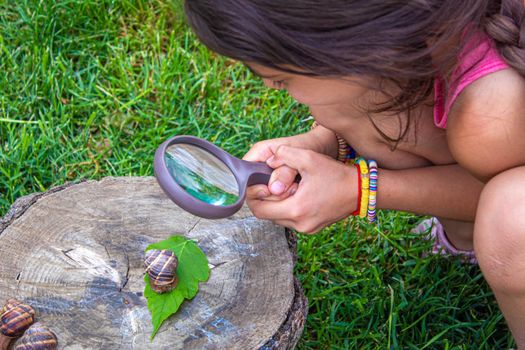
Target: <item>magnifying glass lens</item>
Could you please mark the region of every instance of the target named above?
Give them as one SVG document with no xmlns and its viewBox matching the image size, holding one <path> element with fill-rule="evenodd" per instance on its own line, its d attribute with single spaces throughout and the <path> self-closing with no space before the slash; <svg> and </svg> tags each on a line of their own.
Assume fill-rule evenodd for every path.
<svg viewBox="0 0 525 350">
<path fill-rule="evenodd" d="M 206 203 L 218 206 L 227 206 L 236 203 L 239 198 L 239 186 L 233 173 L 223 162 L 213 155 L 200 147 L 189 144 L 178 143 L 167 147 L 164 156 L 165 163 L 171 176 L 177 184 L 193 197 Z"/>
</svg>

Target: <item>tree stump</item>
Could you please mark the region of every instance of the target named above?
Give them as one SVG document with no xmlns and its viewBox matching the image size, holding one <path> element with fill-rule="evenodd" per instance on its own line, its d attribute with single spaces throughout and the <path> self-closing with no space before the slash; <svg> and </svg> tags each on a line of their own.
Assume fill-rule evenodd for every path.
<svg viewBox="0 0 525 350">
<path fill-rule="evenodd" d="M 16 201 L 9 212 L 0 222 L 0 254 L 3 266 L 0 270 L 0 302 L 14 296 L 32 305 L 37 311 L 37 319 L 48 325 L 57 335 L 60 349 L 294 349 L 304 326 L 307 310 L 307 302 L 299 282 L 292 273 L 296 258 L 294 234 L 270 222 L 257 220 L 246 208 L 229 219 L 209 220 L 198 218 L 180 209 L 166 197 L 152 177 L 123 177 L 69 184 L 45 192 L 24 197 Z M 152 330 L 147 302 L 143 296 L 144 250 L 146 246 L 175 234 L 194 239 L 208 257 L 211 270 L 209 281 L 200 284 L 199 293 L 190 301 L 185 301 L 177 313 L 165 322 L 152 342 L 149 338 Z"/>
</svg>

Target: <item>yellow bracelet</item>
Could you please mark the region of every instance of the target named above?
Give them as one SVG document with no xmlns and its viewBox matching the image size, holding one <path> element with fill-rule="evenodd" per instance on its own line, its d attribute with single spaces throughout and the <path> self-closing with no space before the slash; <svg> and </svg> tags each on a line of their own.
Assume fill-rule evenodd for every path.
<svg viewBox="0 0 525 350">
<path fill-rule="evenodd" d="M 356 161 L 360 168 L 361 178 L 361 199 L 359 215 L 360 218 L 364 218 L 367 217 L 369 198 L 370 193 L 369 190 L 369 174 L 367 161 L 362 158 L 360 158 Z"/>
</svg>

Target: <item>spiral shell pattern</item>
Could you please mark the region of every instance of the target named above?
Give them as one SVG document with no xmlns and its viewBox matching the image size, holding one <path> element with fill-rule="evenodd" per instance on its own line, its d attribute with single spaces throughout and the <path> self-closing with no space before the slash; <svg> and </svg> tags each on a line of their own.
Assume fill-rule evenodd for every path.
<svg viewBox="0 0 525 350">
<path fill-rule="evenodd" d="M 0 317 L 0 332 L 4 335 L 10 337 L 17 337 L 21 335 L 34 323 L 35 313 L 34 308 L 15 299 L 9 299 L 2 309 L 3 313 Z"/>
<path fill-rule="evenodd" d="M 24 333 L 23 337 L 18 340 L 15 344 L 14 350 L 53 350 L 57 349 L 58 342 L 55 334 L 47 327 L 41 323 L 39 321 L 33 325 Z"/>
<path fill-rule="evenodd" d="M 1 312 L 0 310 L 0 314 L 2 314 L 16 306 L 22 303 L 20 301 L 16 299 L 8 299 L 4 305 L 3 306 Z"/>
<path fill-rule="evenodd" d="M 150 279 L 150 283 L 153 290 L 158 293 L 166 292 L 171 290 L 176 287 L 177 279 L 175 274 L 178 264 L 178 260 L 175 254 L 170 250 L 149 250 L 146 252 L 145 267 Z"/>
</svg>

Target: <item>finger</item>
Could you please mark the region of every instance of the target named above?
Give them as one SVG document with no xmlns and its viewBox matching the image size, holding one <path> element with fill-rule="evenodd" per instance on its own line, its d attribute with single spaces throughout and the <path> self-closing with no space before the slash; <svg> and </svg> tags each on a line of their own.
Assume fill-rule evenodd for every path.
<svg viewBox="0 0 525 350">
<path fill-rule="evenodd" d="M 267 201 L 271 200 L 276 201 L 281 201 L 286 199 L 295 194 L 296 190 L 297 192 L 298 185 L 299 184 L 295 183 L 288 188 L 286 192 L 280 195 L 271 195 L 267 197 L 263 198 L 263 200 Z"/>
<path fill-rule="evenodd" d="M 282 226 L 293 229 L 300 233 L 307 234 L 313 234 L 318 232 L 323 229 L 323 226 L 307 226 L 303 223 L 296 222 L 292 220 L 282 219 L 284 220 L 273 220 L 272 222 L 281 226 Z"/>
<path fill-rule="evenodd" d="M 270 178 L 269 182 L 268 187 L 272 195 L 281 195 L 287 192 L 292 184 L 294 183 L 294 180 L 297 174 L 297 171 L 287 166 L 283 166 L 274 170 Z"/>
<path fill-rule="evenodd" d="M 250 208 L 255 216 L 260 219 L 266 219 L 274 221 L 277 220 L 290 220 L 292 221 L 296 219 L 296 215 L 291 208 L 298 208 L 300 204 L 299 197 L 296 195 L 279 201 L 259 200 L 252 200 L 250 204 Z"/>
<path fill-rule="evenodd" d="M 296 193 L 298 187 L 298 183 L 293 183 L 283 194 L 279 195 L 271 195 L 262 199 L 266 201 L 281 201 L 286 199 L 292 196 Z"/>
<path fill-rule="evenodd" d="M 264 162 L 269 158 L 273 156 L 273 153 L 270 147 L 261 143 L 256 143 L 243 157 L 242 159 L 247 161 L 251 161 Z"/>
<path fill-rule="evenodd" d="M 285 165 L 285 164 L 282 160 L 278 159 L 275 155 L 272 155 L 271 157 L 266 160 L 266 164 L 272 168 L 274 168 L 275 169 Z"/>
<path fill-rule="evenodd" d="M 280 161 L 289 167 L 295 169 L 297 169 L 299 173 L 306 172 L 313 167 L 319 166 L 315 164 L 315 159 L 319 154 L 312 151 L 283 145 L 277 149 L 275 154 L 276 162 Z"/>
<path fill-rule="evenodd" d="M 246 199 L 249 200 L 255 199 L 260 200 L 264 199 L 265 200 L 283 200 L 289 197 L 297 192 L 298 184 L 294 182 L 286 189 L 286 191 L 279 195 L 272 194 L 268 186 L 264 185 L 253 185 L 247 188 L 246 195 Z"/>
<path fill-rule="evenodd" d="M 264 199 L 271 196 L 272 195 L 267 185 L 254 185 L 249 187 L 248 186 L 246 193 L 246 198 L 247 200 L 256 199 Z"/>
<path fill-rule="evenodd" d="M 290 187 L 288 191 L 288 196 L 293 196 L 297 191 L 298 187 L 298 183 L 296 183 L 294 182 Z"/>
<path fill-rule="evenodd" d="M 247 192 L 246 200 L 249 201 L 281 201 L 288 198 L 296 192 L 297 184 L 294 184 L 284 193 L 280 195 L 272 195 L 267 188 L 255 189 L 251 192 Z M 263 184 L 258 186 L 264 186 Z"/>
<path fill-rule="evenodd" d="M 298 222 L 293 220 L 285 219 L 281 219 L 279 220 L 271 220 L 276 224 L 289 228 L 293 229 L 301 233 L 308 234 L 313 234 L 318 232 L 322 230 L 325 226 L 324 224 L 314 225 L 309 224 L 303 220 L 302 222 Z"/>
</svg>

